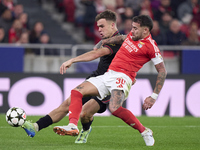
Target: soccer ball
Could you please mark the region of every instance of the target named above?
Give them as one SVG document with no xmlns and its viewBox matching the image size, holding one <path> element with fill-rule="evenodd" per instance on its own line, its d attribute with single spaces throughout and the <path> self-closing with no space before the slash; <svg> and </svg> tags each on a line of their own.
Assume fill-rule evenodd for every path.
<svg viewBox="0 0 200 150">
<path fill-rule="evenodd" d="M 9 109 L 6 114 L 6 120 L 8 123 L 10 125 L 14 127 L 18 127 L 24 124 L 26 119 L 26 114 L 24 110 L 20 108 L 16 107 L 13 107 Z"/>
</svg>

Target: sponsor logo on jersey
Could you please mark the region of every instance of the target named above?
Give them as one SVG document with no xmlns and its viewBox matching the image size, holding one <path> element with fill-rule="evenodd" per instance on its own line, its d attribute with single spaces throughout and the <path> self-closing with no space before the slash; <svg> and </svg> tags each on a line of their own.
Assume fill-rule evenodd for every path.
<svg viewBox="0 0 200 150">
<path fill-rule="evenodd" d="M 138 50 L 138 48 L 132 43 L 133 42 L 128 39 L 130 38 L 127 38 L 124 42 L 122 46 L 128 50 L 130 52 L 134 51 L 137 52 Z"/>
</svg>

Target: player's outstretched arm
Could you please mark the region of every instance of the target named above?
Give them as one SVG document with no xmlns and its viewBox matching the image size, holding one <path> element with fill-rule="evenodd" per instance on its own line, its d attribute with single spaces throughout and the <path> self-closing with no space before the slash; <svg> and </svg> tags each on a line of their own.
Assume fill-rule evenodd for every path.
<svg viewBox="0 0 200 150">
<path fill-rule="evenodd" d="M 61 74 L 65 73 L 68 68 L 74 63 L 79 62 L 86 62 L 94 60 L 105 55 L 109 55 L 111 53 L 109 49 L 106 47 L 104 47 L 96 50 L 92 50 L 76 57 L 69 60 L 63 63 L 60 67 L 60 74 Z"/>
<path fill-rule="evenodd" d="M 167 75 L 167 70 L 166 72 L 165 66 L 163 62 L 160 63 L 156 65 L 155 64 L 156 69 L 158 72 L 156 83 L 156 85 L 153 92 L 156 94 L 152 94 L 152 96 L 147 97 L 144 102 L 143 106 L 142 106 L 144 110 L 150 109 L 152 107 L 156 100 L 157 95 L 159 94 L 162 88 Z"/>
<path fill-rule="evenodd" d="M 109 44 L 122 44 L 127 37 L 127 35 L 118 35 L 120 36 L 116 36 L 106 39 L 102 40 L 102 45 Z"/>
</svg>

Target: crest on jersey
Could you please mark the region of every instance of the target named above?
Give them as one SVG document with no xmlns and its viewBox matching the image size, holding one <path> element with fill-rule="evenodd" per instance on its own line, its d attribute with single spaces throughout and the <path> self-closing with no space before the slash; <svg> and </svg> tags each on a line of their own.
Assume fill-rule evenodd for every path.
<svg viewBox="0 0 200 150">
<path fill-rule="evenodd" d="M 145 44 L 142 42 L 140 42 L 138 45 L 139 49 L 140 48 Z"/>
</svg>

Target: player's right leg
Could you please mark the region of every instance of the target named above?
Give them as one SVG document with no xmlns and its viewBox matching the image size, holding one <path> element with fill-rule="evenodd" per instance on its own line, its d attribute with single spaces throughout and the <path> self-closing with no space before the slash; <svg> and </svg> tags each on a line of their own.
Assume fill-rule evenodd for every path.
<svg viewBox="0 0 200 150">
<path fill-rule="evenodd" d="M 44 128 L 48 127 L 50 125 L 59 121 L 66 116 L 69 110 L 70 100 L 71 102 L 70 97 L 64 101 L 60 106 L 52 111 L 47 115 L 41 118 L 36 122 L 34 123 L 29 122 L 31 121 L 26 121 L 22 126 L 22 127 L 30 137 L 34 137 L 36 133 L 37 132 Z"/>
<path fill-rule="evenodd" d="M 83 96 L 92 95 L 98 95 L 99 97 L 99 93 L 98 90 L 92 83 L 88 82 L 83 82 L 83 83 L 76 87 L 75 89 L 71 90 L 71 100 L 69 108 L 69 123 L 66 127 L 65 125 L 62 130 L 58 129 L 61 127 L 56 128 L 55 126 L 54 129 L 58 130 L 63 131 L 59 134 L 64 135 L 68 135 L 75 136 L 79 134 L 78 126 L 77 128 L 79 118 L 82 110 L 82 100 Z"/>
<path fill-rule="evenodd" d="M 76 136 L 82 134 L 83 134 L 87 133 L 84 131 L 86 131 L 90 132 L 91 130 L 90 124 L 91 125 L 93 120 L 93 116 L 100 108 L 99 104 L 93 99 L 88 99 L 86 103 L 84 104 L 80 115 L 81 119 L 81 122 L 83 126 L 83 129 L 82 129 L 80 134 L 79 134 L 79 129 L 75 126 L 72 124 L 70 124 L 66 126 L 56 126 L 53 128 L 54 132 L 60 135 L 65 135 Z"/>
</svg>

